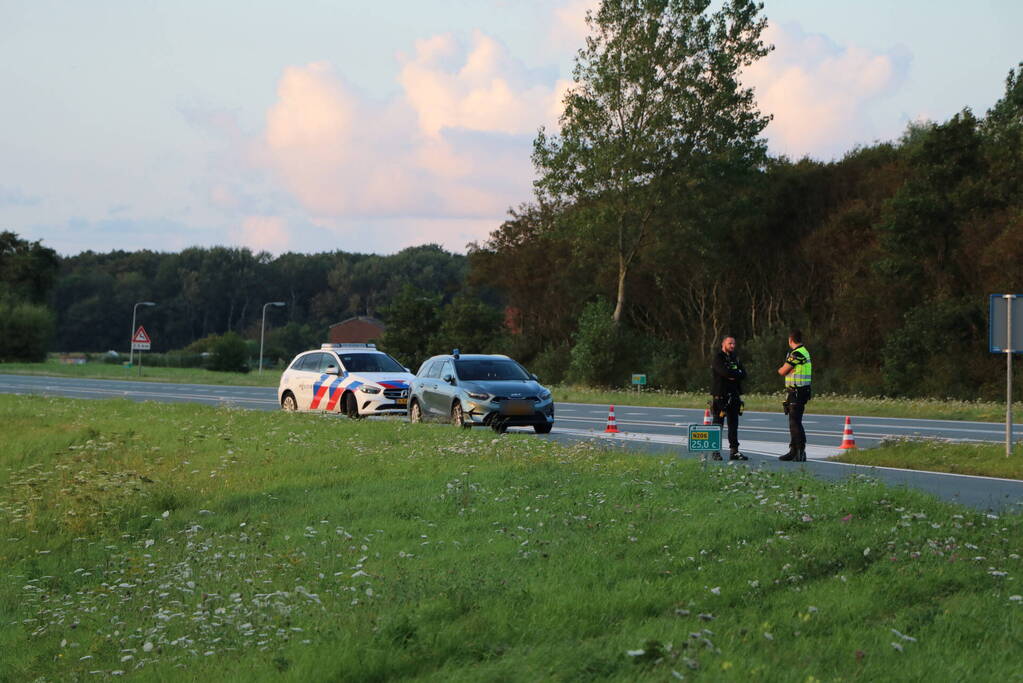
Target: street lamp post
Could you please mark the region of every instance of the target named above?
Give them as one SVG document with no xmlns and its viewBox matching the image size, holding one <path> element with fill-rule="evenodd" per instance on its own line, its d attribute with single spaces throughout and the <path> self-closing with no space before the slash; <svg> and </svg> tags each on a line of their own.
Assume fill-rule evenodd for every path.
<svg viewBox="0 0 1023 683">
<path fill-rule="evenodd" d="M 140 305 L 149 307 L 156 306 L 156 303 L 148 301 L 134 303 L 133 314 L 130 338 L 130 347 L 129 364 L 130 366 L 133 362 L 134 342 L 133 341 L 136 329 L 135 325 L 136 323 L 136 319 L 137 309 Z"/>
<path fill-rule="evenodd" d="M 263 305 L 262 310 L 261 330 L 260 341 L 259 367 L 258 374 L 262 374 L 263 364 L 264 332 L 265 330 L 265 318 L 267 306 L 282 307 L 286 305 L 285 302 L 278 301 L 276 302 L 268 302 Z"/>
</svg>

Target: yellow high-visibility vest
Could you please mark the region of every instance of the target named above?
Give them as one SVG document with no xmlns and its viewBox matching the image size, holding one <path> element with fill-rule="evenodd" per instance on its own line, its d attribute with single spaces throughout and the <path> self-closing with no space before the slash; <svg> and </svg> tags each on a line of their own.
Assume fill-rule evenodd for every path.
<svg viewBox="0 0 1023 683">
<path fill-rule="evenodd" d="M 812 366 L 810 354 L 808 350 L 805 346 L 801 345 L 791 351 L 786 361 L 794 366 L 794 371 L 785 376 L 785 384 L 786 388 L 794 388 L 810 386 L 812 373 Z M 804 362 L 793 363 L 792 360 L 797 360 L 800 358 L 805 358 Z"/>
</svg>

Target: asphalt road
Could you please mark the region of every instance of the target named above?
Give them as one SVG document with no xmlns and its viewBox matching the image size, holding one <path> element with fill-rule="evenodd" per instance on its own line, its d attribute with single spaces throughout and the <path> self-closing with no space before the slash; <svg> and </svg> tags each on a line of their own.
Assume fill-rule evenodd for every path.
<svg viewBox="0 0 1023 683">
<path fill-rule="evenodd" d="M 890 484 L 914 487 L 979 509 L 1023 511 L 1023 481 L 857 466 L 825 460 L 840 451 L 845 417 L 812 414 L 812 401 L 803 422 L 807 433 L 809 462 L 802 466 L 820 478 L 838 479 L 862 472 Z M 275 388 L 245 387 L 12 375 L 0 375 L 0 393 L 57 395 L 79 398 L 121 398 L 140 401 L 204 403 L 210 405 L 232 405 L 248 409 L 279 410 Z M 703 410 L 625 406 L 616 406 L 616 420 L 621 434 L 604 434 L 609 407 L 589 404 L 557 403 L 556 422 L 550 437 L 560 440 L 596 438 L 634 450 L 687 455 L 687 425 L 703 423 Z M 861 448 L 873 446 L 885 439 L 904 437 L 924 437 L 960 442 L 1004 442 L 1004 424 L 942 420 L 863 417 L 851 417 L 856 443 Z M 787 417 L 779 413 L 746 412 L 740 419 L 741 447 L 753 466 L 792 468 L 801 466 L 777 461 L 777 456 L 787 451 L 788 437 Z M 707 466 L 728 466 L 712 462 Z"/>
</svg>

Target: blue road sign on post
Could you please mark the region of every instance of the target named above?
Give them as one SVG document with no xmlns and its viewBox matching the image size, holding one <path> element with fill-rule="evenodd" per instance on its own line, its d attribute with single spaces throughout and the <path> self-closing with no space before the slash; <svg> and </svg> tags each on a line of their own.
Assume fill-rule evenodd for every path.
<svg viewBox="0 0 1023 683">
<path fill-rule="evenodd" d="M 991 294 L 989 302 L 989 351 L 993 353 L 1005 353 L 1009 351 L 1018 354 L 1023 353 L 1023 294 L 1006 295 L 1002 294 Z"/>
<path fill-rule="evenodd" d="M 713 452 L 721 450 L 721 425 L 689 425 L 688 429 L 689 443 L 688 447 L 690 452 Z"/>
<path fill-rule="evenodd" d="M 1006 457 L 1011 456 L 1012 436 L 1012 403 L 1013 399 L 1012 384 L 1012 354 L 1023 353 L 1023 294 L 991 294 L 989 301 L 989 350 L 993 353 L 1005 353 L 1007 365 L 1006 370 Z"/>
</svg>

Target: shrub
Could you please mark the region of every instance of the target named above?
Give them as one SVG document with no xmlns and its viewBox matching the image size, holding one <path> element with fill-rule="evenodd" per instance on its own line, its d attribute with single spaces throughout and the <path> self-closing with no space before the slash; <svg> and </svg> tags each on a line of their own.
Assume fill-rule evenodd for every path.
<svg viewBox="0 0 1023 683">
<path fill-rule="evenodd" d="M 227 332 L 218 339 L 212 346 L 212 353 L 209 359 L 209 369 L 214 371 L 247 373 L 249 369 L 247 361 L 248 353 L 246 342 L 235 332 Z"/>
<path fill-rule="evenodd" d="M 621 336 L 618 324 L 613 320 L 611 307 L 605 300 L 599 299 L 586 305 L 580 316 L 569 366 L 568 377 L 571 381 L 590 385 L 609 386 L 622 379 L 616 371 L 615 367 Z"/>
<path fill-rule="evenodd" d="M 0 361 L 43 362 L 46 358 L 47 348 L 55 333 L 56 325 L 54 313 L 46 306 L 17 301 L 10 297 L 0 298 Z"/>
</svg>

